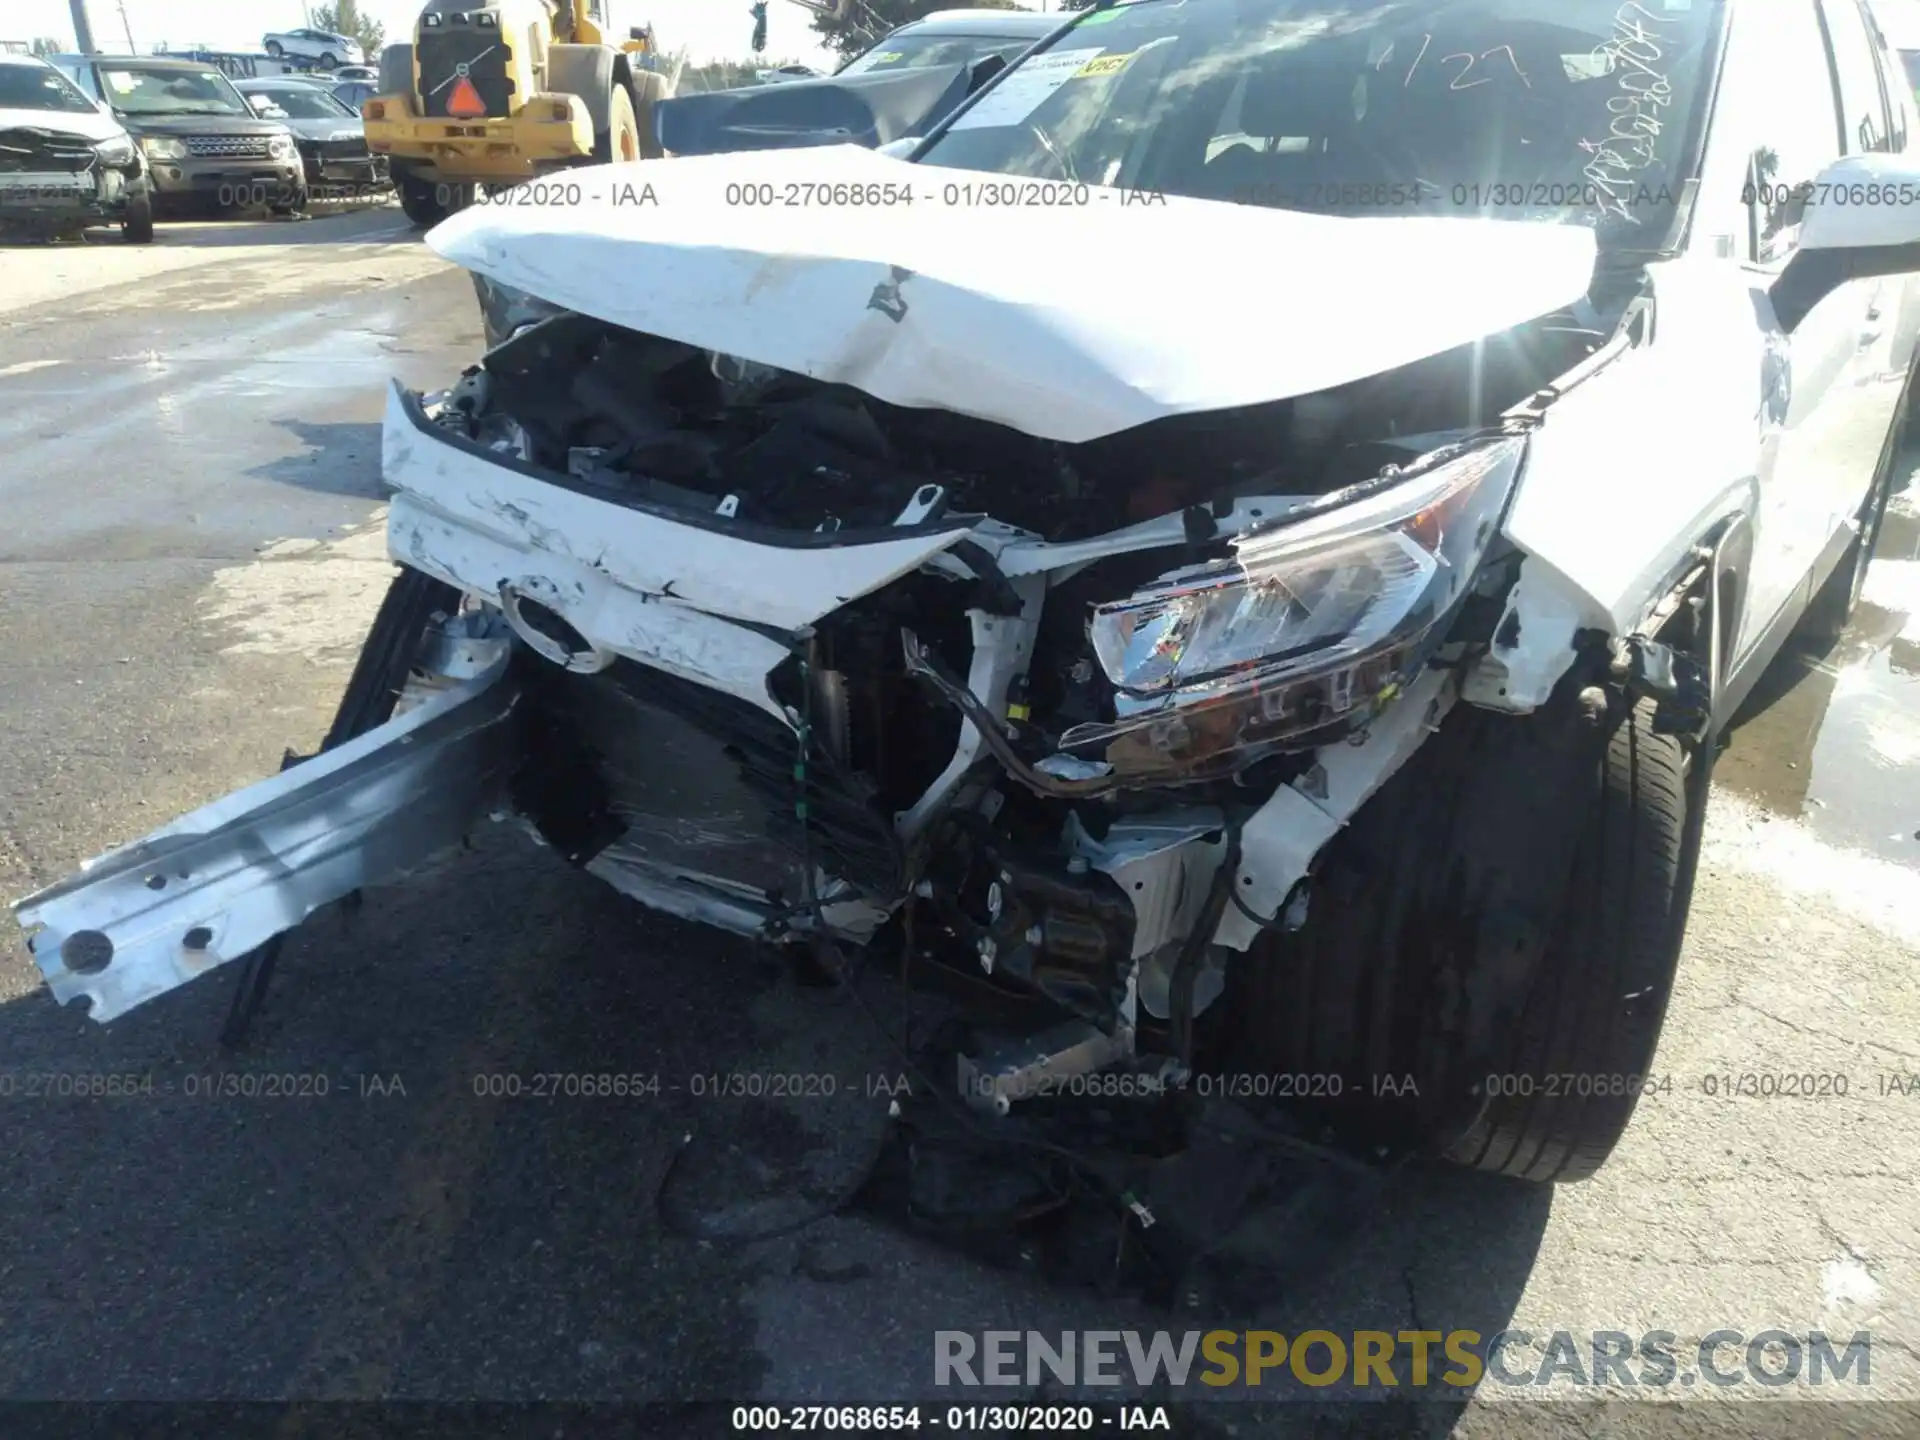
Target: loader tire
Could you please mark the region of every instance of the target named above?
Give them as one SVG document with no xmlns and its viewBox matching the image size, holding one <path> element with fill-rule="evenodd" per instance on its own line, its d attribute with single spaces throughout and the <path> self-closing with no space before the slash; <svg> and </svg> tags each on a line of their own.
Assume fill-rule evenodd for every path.
<svg viewBox="0 0 1920 1440">
<path fill-rule="evenodd" d="M 595 163 L 631 163 L 643 159 L 641 133 L 631 95 L 624 87 L 616 84 L 609 97 L 607 129 L 596 136 L 594 158 Z"/>
<path fill-rule="evenodd" d="M 395 166 L 392 178 L 403 212 L 417 228 L 431 228 L 471 202 L 473 186 L 435 182 L 425 178 L 410 169 Z"/>
<path fill-rule="evenodd" d="M 650 71 L 640 71 L 633 76 L 636 115 L 639 129 L 640 159 L 661 159 L 665 153 L 658 139 L 656 106 L 673 96 L 664 76 Z"/>
</svg>

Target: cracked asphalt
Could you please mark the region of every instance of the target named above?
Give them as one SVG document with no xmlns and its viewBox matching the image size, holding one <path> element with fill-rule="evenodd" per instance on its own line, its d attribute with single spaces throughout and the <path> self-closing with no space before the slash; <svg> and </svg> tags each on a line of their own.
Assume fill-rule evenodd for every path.
<svg viewBox="0 0 1920 1440">
<path fill-rule="evenodd" d="M 52 1003 L 16 936 L 0 965 L 0 1396 L 147 1400 L 326 1398 L 877 1401 L 929 1395 L 936 1329 L 1529 1330 L 1507 1368 L 1536 1369 L 1555 1332 L 1670 1330 L 1684 1346 L 1713 1330 L 1872 1333 L 1870 1387 L 1669 1386 L 1692 1423 L 1739 1399 L 1741 1432 L 1914 1434 L 1920 1396 L 1920 679 L 1920 521 L 1909 493 L 1896 502 L 1859 624 L 1832 655 L 1783 660 L 1722 762 L 1682 972 L 1655 1070 L 1665 1081 L 1595 1181 L 1544 1191 L 1432 1166 L 1404 1175 L 1353 1243 L 1253 1313 L 1170 1316 L 983 1264 L 851 1214 L 749 1246 L 688 1237 L 664 1223 L 654 1198 L 686 1134 L 869 1135 L 877 1102 L 858 1092 L 780 1113 L 691 1097 L 688 1076 L 830 1064 L 851 1076 L 888 1068 L 860 1013 L 790 984 L 750 949 L 642 911 L 505 828 L 352 914 L 326 913 L 293 937 L 250 1048 L 230 1060 L 214 1044 L 233 984 L 223 971 L 103 1028 Z M 381 387 L 442 385 L 476 354 L 481 336 L 469 283 L 382 210 L 289 225 L 164 226 L 158 246 L 0 247 L 0 893 L 12 899 L 317 745 L 388 572 L 378 530 Z M 1377 1433 L 1562 1434 L 1563 1414 L 1518 1401 L 1584 1397 L 1564 1373 L 1548 1391 L 1492 1384 Z M 488 1094 L 487 1077 L 554 1072 L 659 1076 L 646 1098 L 533 1100 Z M 1674 1414 L 1621 1408 L 1619 1390 L 1564 1423 L 1587 1433 L 1656 1433 Z M 42 1093 L 99 1075 L 150 1077 L 153 1093 L 100 1099 Z M 1285 1420 L 1220 1403 L 1213 1433 L 1280 1434 Z M 1744 1077 L 1818 1076 L 1816 1098 L 1743 1095 Z M 297 1098 L 229 1093 L 289 1076 Z M 1821 1397 L 1868 1403 L 1840 1413 L 1804 1409 Z"/>
</svg>

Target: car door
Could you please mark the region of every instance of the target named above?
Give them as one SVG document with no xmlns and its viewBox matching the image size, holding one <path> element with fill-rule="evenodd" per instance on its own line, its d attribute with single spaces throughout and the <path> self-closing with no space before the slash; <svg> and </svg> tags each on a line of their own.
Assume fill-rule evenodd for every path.
<svg viewBox="0 0 1920 1440">
<path fill-rule="evenodd" d="M 1911 156 L 1920 152 L 1920 106 L 1916 105 L 1913 83 L 1914 64 L 1891 45 L 1878 13 L 1870 3 L 1866 13 L 1873 35 L 1889 112 L 1891 152 Z M 1888 366 L 1906 371 L 1920 352 L 1920 276 L 1905 276 L 1898 292 L 1899 307 L 1889 339 Z"/>
<path fill-rule="evenodd" d="M 1743 668 L 1806 595 L 1806 580 L 1824 545 L 1831 493 L 1826 477 L 1832 444 L 1845 433 L 1846 388 L 1856 375 L 1872 282 L 1850 282 L 1822 299 L 1789 337 L 1783 334 L 1766 295 L 1795 252 L 1808 193 L 1818 174 L 1843 154 L 1837 97 L 1816 0 L 1778 0 L 1736 8 L 1709 141 L 1695 233 L 1714 231 L 1715 252 L 1735 261 L 1745 274 L 1765 362 L 1754 393 L 1756 437 L 1754 534 L 1741 619 L 1732 647 L 1733 669 Z"/>
<path fill-rule="evenodd" d="M 1913 282 L 1909 275 L 1898 275 L 1858 282 L 1867 300 L 1859 350 L 1851 366 L 1844 415 L 1847 431 L 1828 471 L 1826 530 L 1831 545 L 1848 539 L 1877 469 L 1886 435 L 1894 420 L 1912 353 L 1903 320 Z M 1892 113 L 1876 51 L 1880 49 L 1860 0 L 1820 0 L 1839 100 L 1843 142 L 1849 154 L 1894 152 Z M 1864 190 L 1847 196 L 1847 203 L 1873 203 L 1874 197 Z"/>
</svg>

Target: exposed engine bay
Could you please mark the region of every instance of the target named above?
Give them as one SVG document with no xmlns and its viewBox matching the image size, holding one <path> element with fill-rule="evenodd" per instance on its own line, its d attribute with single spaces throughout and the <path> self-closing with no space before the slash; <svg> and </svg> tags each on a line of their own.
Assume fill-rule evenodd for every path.
<svg viewBox="0 0 1920 1440">
<path fill-rule="evenodd" d="M 1499 614 L 1500 564 L 1481 567 L 1525 439 L 1499 415 L 1595 350 L 1602 333 L 1566 313 L 1338 390 L 1227 412 L 1175 417 L 1080 445 L 1038 439 L 980 419 L 890 405 L 852 390 L 565 312 L 523 329 L 418 412 L 419 423 L 575 494 L 726 533 L 803 535 L 823 564 L 894 533 L 950 533 L 924 563 L 785 632 L 753 626 L 769 657 L 762 696 L 655 669 L 567 611 L 564 578 L 507 596 L 505 619 L 524 641 L 529 742 L 516 804 L 565 855 L 652 905 L 756 937 L 856 947 L 897 932 L 909 907 L 944 958 L 999 988 L 1044 996 L 1072 1025 L 1042 1058 L 973 1060 L 968 1092 L 1003 1110 L 1046 1065 L 1192 1064 L 1195 1021 L 1221 994 L 1230 957 L 1280 918 L 1298 875 L 1235 886 L 1256 814 L 1293 781 L 1325 787 L 1322 746 L 1376 758 L 1375 784 L 1418 737 L 1382 720 L 1408 687 L 1434 716 L 1449 702 L 1432 661 L 1483 640 Z M 1408 490 L 1423 498 L 1390 544 L 1357 537 L 1341 521 Z M 502 591 L 417 539 L 409 561 L 466 591 L 491 614 Z"/>
</svg>

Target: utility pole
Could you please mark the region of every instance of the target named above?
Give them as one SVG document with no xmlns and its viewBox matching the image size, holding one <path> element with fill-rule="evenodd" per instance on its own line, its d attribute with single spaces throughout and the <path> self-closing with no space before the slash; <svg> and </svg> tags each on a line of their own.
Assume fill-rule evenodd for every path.
<svg viewBox="0 0 1920 1440">
<path fill-rule="evenodd" d="M 86 0 L 69 0 L 71 16 L 76 35 L 76 43 L 79 51 L 84 54 L 94 54 L 99 52 L 94 40 L 86 7 Z"/>
<path fill-rule="evenodd" d="M 123 23 L 123 29 L 127 40 L 128 54 L 136 54 L 136 50 L 126 10 L 125 0 L 119 0 L 119 13 Z"/>
</svg>

